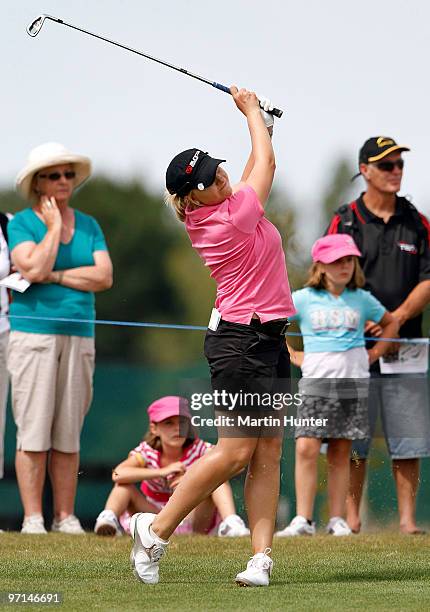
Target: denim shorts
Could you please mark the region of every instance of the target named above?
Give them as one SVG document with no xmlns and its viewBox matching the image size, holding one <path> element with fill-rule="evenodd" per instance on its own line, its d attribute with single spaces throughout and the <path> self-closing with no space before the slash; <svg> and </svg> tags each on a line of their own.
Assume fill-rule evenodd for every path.
<svg viewBox="0 0 430 612">
<path fill-rule="evenodd" d="M 378 435 L 376 430 L 378 417 L 380 415 L 382 429 L 391 459 L 403 459 L 422 458 L 430 456 L 430 417 L 428 395 L 428 380 L 426 374 L 408 374 L 384 375 L 372 373 L 369 390 L 369 420 L 371 437 L 365 440 L 357 440 L 353 442 L 352 451 L 355 457 L 363 459 L 367 458 L 371 443 L 371 438 Z"/>
</svg>

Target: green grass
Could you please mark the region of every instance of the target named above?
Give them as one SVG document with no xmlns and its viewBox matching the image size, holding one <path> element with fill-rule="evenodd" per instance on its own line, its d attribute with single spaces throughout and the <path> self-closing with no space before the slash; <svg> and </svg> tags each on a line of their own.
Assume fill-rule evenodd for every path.
<svg viewBox="0 0 430 612">
<path fill-rule="evenodd" d="M 398 611 L 430 609 L 430 536 L 403 536 L 391 533 L 340 538 L 325 536 L 275 541 L 273 577 L 270 588 L 238 588 L 234 583 L 235 574 L 244 568 L 249 555 L 249 543 L 241 539 L 233 540 L 203 537 L 175 537 L 161 564 L 161 582 L 155 586 L 147 586 L 135 581 L 129 566 L 130 539 L 126 537 L 111 540 L 89 535 L 83 537 L 52 534 L 45 536 L 25 536 L 14 533 L 0 534 L 0 591 L 28 592 L 59 591 L 63 593 L 64 603 L 55 607 L 63 612 L 69 610 L 86 612 L 92 610 L 143 610 L 148 611 L 169 610 L 276 611 L 281 610 L 302 611 L 365 610 Z M 48 606 L 25 606 L 33 611 L 46 609 Z M 22 605 L 12 609 L 23 609 Z"/>
</svg>

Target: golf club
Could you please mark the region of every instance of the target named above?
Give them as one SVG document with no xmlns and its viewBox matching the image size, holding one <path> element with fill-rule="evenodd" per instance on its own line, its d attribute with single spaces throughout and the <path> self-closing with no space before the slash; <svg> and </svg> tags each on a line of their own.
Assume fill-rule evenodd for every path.
<svg viewBox="0 0 430 612">
<path fill-rule="evenodd" d="M 39 34 L 46 19 L 50 20 L 99 39 L 141 56 L 175 70 L 212 86 L 222 91 L 231 95 L 230 89 L 226 86 L 190 72 L 183 68 L 174 65 L 120 43 L 81 28 L 66 22 L 56 17 L 46 14 L 42 14 L 32 21 L 27 28 L 27 32 L 30 36 L 35 37 Z M 275 107 L 270 113 L 279 118 L 283 115 L 283 111 Z"/>
</svg>

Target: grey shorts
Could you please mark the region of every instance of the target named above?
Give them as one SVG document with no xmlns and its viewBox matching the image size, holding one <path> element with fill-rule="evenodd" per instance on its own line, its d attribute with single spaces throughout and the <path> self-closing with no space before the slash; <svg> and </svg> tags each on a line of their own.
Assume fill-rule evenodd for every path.
<svg viewBox="0 0 430 612">
<path fill-rule="evenodd" d="M 323 439 L 363 439 L 369 436 L 367 398 L 341 399 L 313 396 L 303 396 L 303 404 L 297 408 L 297 419 L 303 421 L 301 425 L 296 426 L 295 433 L 295 438 L 302 437 L 309 437 Z M 323 424 L 317 424 L 318 420 L 323 420 Z"/>
<path fill-rule="evenodd" d="M 371 436 L 365 440 L 358 440 L 353 443 L 352 451 L 355 457 L 363 459 L 367 458 L 370 448 L 372 436 L 379 435 L 377 428 L 378 415 L 380 416 L 383 434 L 385 438 L 389 453 L 392 459 L 402 459 L 430 457 L 430 417 L 428 395 L 428 380 L 426 374 L 410 374 L 386 375 L 372 374 L 369 391 L 369 420 Z"/>
</svg>

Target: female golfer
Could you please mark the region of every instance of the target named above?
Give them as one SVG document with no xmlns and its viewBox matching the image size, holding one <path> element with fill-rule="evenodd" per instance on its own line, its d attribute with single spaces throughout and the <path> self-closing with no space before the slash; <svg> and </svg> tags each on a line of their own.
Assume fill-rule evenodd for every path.
<svg viewBox="0 0 430 612">
<path fill-rule="evenodd" d="M 260 380 L 262 389 L 269 389 L 279 373 L 278 367 L 285 342 L 284 333 L 288 316 L 294 313 L 280 234 L 265 217 L 263 207 L 268 198 L 273 181 L 275 161 L 271 140 L 255 94 L 232 86 L 231 90 L 236 107 L 246 116 L 252 144 L 252 150 L 239 184 L 231 188 L 228 176 L 219 165 L 223 160 L 212 158 L 198 148 L 184 151 L 174 158 L 167 169 L 166 182 L 170 200 L 180 220 L 184 221 L 193 246 L 198 251 L 217 283 L 216 311 L 210 322 L 205 342 L 205 352 L 210 368 L 213 387 L 232 386 L 232 377 L 237 388 L 248 389 L 251 381 Z M 245 486 L 245 499 L 251 533 L 253 556 L 244 571 L 237 575 L 236 582 L 242 585 L 268 586 L 273 563 L 270 556 L 279 490 L 279 467 L 283 435 L 264 437 L 256 430 L 233 438 L 220 435 L 217 445 L 189 469 L 166 505 L 159 514 L 141 513 L 133 515 L 130 528 L 134 543 L 131 559 L 135 574 L 143 583 L 158 583 L 158 563 L 168 544 L 168 539 L 180 522 L 218 487 L 246 466 L 248 470 Z M 270 103 L 266 100 L 265 109 L 270 110 Z"/>
</svg>

